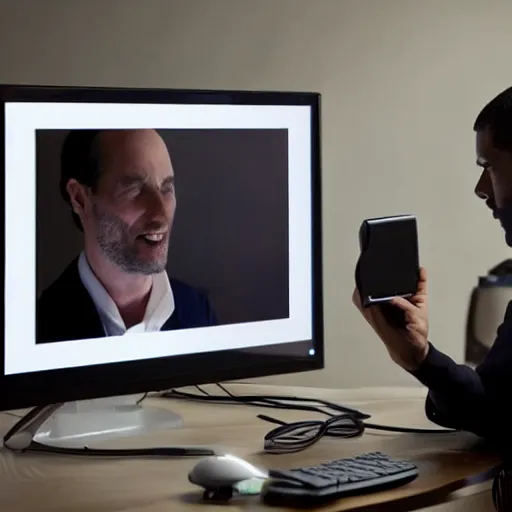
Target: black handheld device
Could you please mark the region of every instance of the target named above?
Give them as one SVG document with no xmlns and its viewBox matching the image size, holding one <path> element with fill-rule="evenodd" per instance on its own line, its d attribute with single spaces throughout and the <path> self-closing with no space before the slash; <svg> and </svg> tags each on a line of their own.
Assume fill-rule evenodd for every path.
<svg viewBox="0 0 512 512">
<path fill-rule="evenodd" d="M 397 328 L 406 325 L 403 311 L 389 304 L 391 299 L 397 297 L 409 298 L 416 293 L 419 277 L 419 256 L 417 226 L 416 216 L 412 215 L 397 215 L 363 220 L 359 232 L 360 254 L 356 267 L 356 285 L 364 308 L 374 305 L 379 305 L 389 323 Z"/>
</svg>

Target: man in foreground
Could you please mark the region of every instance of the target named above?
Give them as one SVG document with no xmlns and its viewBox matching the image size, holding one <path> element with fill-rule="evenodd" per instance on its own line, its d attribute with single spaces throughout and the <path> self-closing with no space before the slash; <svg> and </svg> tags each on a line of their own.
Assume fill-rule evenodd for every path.
<svg viewBox="0 0 512 512">
<path fill-rule="evenodd" d="M 156 130 L 72 130 L 64 142 L 61 157 L 61 194 L 70 206 L 75 224 L 83 233 L 84 248 L 82 252 L 42 294 L 37 305 L 37 342 L 42 343 L 123 335 L 128 332 L 149 332 L 215 325 L 215 318 L 206 298 L 195 289 L 176 280 L 169 280 L 166 271 L 169 240 L 175 214 L 176 202 L 173 166 L 165 143 Z"/>
<path fill-rule="evenodd" d="M 396 329 L 389 326 L 384 319 L 379 307 L 362 308 L 357 289 L 353 295 L 354 303 L 385 345 L 394 362 L 413 375 L 429 389 L 426 404 L 426 414 L 430 420 L 442 426 L 471 432 L 493 443 L 508 462 L 512 457 L 512 422 L 509 418 L 512 406 L 510 395 L 512 388 L 512 302 L 508 306 L 504 320 L 498 330 L 494 345 L 483 362 L 474 370 L 467 366 L 458 364 L 434 347 L 428 337 L 428 295 L 426 270 L 421 268 L 417 293 L 412 299 L 396 298 L 391 303 L 402 310 L 406 317 L 406 329 Z M 504 230 L 507 244 L 512 247 L 512 87 L 501 93 L 485 106 L 476 119 L 474 126 L 476 134 L 477 163 L 483 170 L 475 189 L 476 195 L 485 201 L 495 218 L 499 220 Z"/>
</svg>

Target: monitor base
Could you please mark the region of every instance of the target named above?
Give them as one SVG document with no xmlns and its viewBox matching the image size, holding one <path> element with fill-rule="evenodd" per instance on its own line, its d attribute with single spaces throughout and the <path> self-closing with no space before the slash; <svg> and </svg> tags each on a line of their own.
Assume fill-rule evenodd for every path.
<svg viewBox="0 0 512 512">
<path fill-rule="evenodd" d="M 180 428 L 184 425 L 181 416 L 171 411 L 154 407 L 143 407 L 140 403 L 142 395 L 125 396 L 48 405 L 34 408 L 17 423 L 4 437 L 4 446 L 10 449 L 20 451 L 28 449 L 32 442 L 60 448 L 81 448 L 88 447 L 93 443 L 108 441 L 122 437 L 144 435 L 154 431 Z"/>
</svg>

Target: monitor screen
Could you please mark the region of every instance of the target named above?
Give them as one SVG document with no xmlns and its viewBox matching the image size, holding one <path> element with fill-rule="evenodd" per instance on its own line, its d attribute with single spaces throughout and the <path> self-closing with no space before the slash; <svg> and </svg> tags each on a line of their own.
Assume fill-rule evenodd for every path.
<svg viewBox="0 0 512 512">
<path fill-rule="evenodd" d="M 319 144 L 319 96 L 312 93 L 263 93 L 24 87 L 0 88 L 3 109 L 2 148 L 5 223 L 3 387 L 12 390 L 4 406 L 148 390 L 165 387 L 318 368 L 323 365 L 321 290 Z"/>
</svg>

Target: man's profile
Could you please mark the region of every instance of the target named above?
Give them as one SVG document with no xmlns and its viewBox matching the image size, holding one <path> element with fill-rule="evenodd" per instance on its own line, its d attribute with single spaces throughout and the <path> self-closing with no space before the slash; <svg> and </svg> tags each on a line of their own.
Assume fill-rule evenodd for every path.
<svg viewBox="0 0 512 512">
<path fill-rule="evenodd" d="M 406 317 L 406 329 L 396 329 L 388 324 L 378 307 L 363 308 L 356 288 L 353 294 L 353 301 L 363 316 L 385 345 L 393 361 L 414 376 L 429 389 L 425 405 L 428 418 L 441 426 L 471 432 L 495 445 L 508 463 L 512 462 L 512 438 L 510 434 L 510 392 L 512 388 L 512 301 L 508 306 L 504 319 L 497 332 L 494 344 L 485 359 L 476 369 L 464 364 L 459 364 L 435 347 L 429 336 L 428 290 L 426 270 L 422 268 L 416 295 L 409 300 L 398 298 L 391 301 L 393 305 L 401 309 Z M 503 91 L 485 105 L 476 118 L 473 127 L 476 137 L 476 158 L 481 174 L 475 188 L 476 195 L 482 199 L 503 228 L 507 245 L 512 247 L 512 87 Z"/>
<path fill-rule="evenodd" d="M 210 326 L 216 323 L 215 316 L 205 295 L 178 280 L 169 279 L 166 271 L 169 241 L 176 208 L 174 172 L 170 156 L 164 141 L 155 130 L 135 129 L 131 130 L 71 130 L 64 142 L 61 154 L 60 193 L 71 208 L 74 223 L 83 233 L 83 250 L 51 285 L 43 291 L 37 302 L 37 343 L 42 343 L 120 335 L 130 332 L 148 332 Z"/>
</svg>

